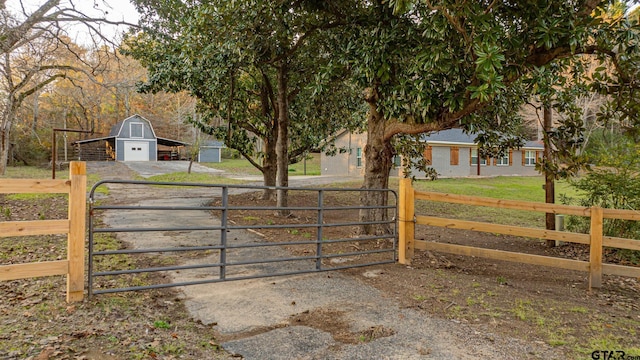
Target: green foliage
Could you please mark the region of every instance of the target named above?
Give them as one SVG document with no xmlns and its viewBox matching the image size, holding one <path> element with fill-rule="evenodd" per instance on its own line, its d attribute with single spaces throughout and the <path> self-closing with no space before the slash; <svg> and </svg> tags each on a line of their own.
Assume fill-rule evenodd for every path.
<svg viewBox="0 0 640 360">
<path fill-rule="evenodd" d="M 51 138 L 51 130 L 40 130 L 36 133 L 30 129 L 21 128 L 17 128 L 13 135 L 12 141 L 14 145 L 13 154 L 15 159 L 23 164 L 32 166 L 46 164 L 51 160 L 51 143 L 49 139 Z"/>
<path fill-rule="evenodd" d="M 154 327 L 160 329 L 168 329 L 172 326 L 166 321 L 162 320 L 155 320 L 153 324 Z"/>
<path fill-rule="evenodd" d="M 608 153 L 602 153 L 596 160 L 599 166 L 588 172 L 582 177 L 571 182 L 573 186 L 585 194 L 583 198 L 578 201 L 571 198 L 563 198 L 564 203 L 577 203 L 582 206 L 597 206 L 605 208 L 636 210 L 640 209 L 640 179 L 637 175 L 640 170 L 640 145 L 632 143 L 628 140 L 622 141 L 617 146 L 610 148 Z M 636 239 L 640 239 L 640 224 L 636 221 L 613 219 L 604 219 L 604 235 L 611 236 Z M 588 219 L 579 217 L 570 217 L 566 226 L 572 231 L 588 233 L 589 229 Z M 633 252 L 619 250 L 620 255 L 628 259 L 638 261 L 639 256 Z"/>
<path fill-rule="evenodd" d="M 200 116 L 189 121 L 205 132 L 213 135 L 251 161 L 254 166 L 262 171 L 273 170 L 279 122 L 289 121 L 288 158 L 284 162 L 297 163 L 310 150 L 320 150 L 330 145 L 329 136 L 342 128 L 355 128 L 363 118 L 362 103 L 358 101 L 358 88 L 344 80 L 346 70 L 326 65 L 331 62 L 329 40 L 322 29 L 331 29 L 339 18 L 320 4 L 313 6 L 307 2 L 220 1 L 180 4 L 177 12 L 171 3 L 146 4 L 139 1 L 149 27 L 145 32 L 130 36 L 121 51 L 142 61 L 150 73 L 148 81 L 140 85 L 141 90 L 147 92 L 186 90 L 199 100 L 198 109 Z M 263 142 L 262 150 L 256 151 L 258 138 Z M 318 69 L 328 67 L 332 70 L 319 74 Z"/>
</svg>

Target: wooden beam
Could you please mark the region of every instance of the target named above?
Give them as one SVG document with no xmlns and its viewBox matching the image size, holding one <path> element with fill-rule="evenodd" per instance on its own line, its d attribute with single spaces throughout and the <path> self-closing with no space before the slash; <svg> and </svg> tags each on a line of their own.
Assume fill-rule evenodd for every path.
<svg viewBox="0 0 640 360">
<path fill-rule="evenodd" d="M 411 179 L 406 179 L 400 179 L 399 190 L 398 208 L 399 214 L 399 224 L 398 233 L 399 237 L 398 250 L 398 262 L 401 264 L 409 265 L 414 255 L 414 244 L 415 224 L 414 222 L 415 208 L 414 190 L 411 183 Z"/>
<path fill-rule="evenodd" d="M 590 243 L 590 265 L 589 288 L 595 287 L 596 288 L 600 288 L 602 284 L 602 273 L 603 269 L 602 265 L 603 255 L 603 209 L 599 207 L 592 207 L 591 210 L 590 233 L 591 242 Z"/>
<path fill-rule="evenodd" d="M 71 187 L 69 197 L 69 210 L 68 215 L 70 226 L 68 237 L 67 256 L 69 267 L 68 266 L 69 273 L 67 277 L 67 302 L 82 301 L 84 294 L 84 276 L 85 240 L 86 218 L 86 163 L 74 161 L 70 163 L 70 170 Z"/>
<path fill-rule="evenodd" d="M 417 250 L 418 249 L 443 252 L 467 256 L 474 256 L 478 257 L 537 265 L 581 271 L 589 271 L 589 262 L 536 255 L 524 254 L 499 250 L 479 248 L 452 244 L 446 244 L 420 240 L 415 240 Z"/>
<path fill-rule="evenodd" d="M 64 275 L 68 272 L 68 260 L 60 260 L 58 261 L 38 262 L 34 263 L 6 265 L 0 266 L 0 281 L 14 280 L 28 278 L 39 277 L 43 276 Z"/>
<path fill-rule="evenodd" d="M 640 213 L 636 210 L 630 210 L 610 209 L 603 209 L 603 218 L 617 219 L 628 220 L 640 221 Z"/>
<path fill-rule="evenodd" d="M 589 244 L 589 235 L 576 233 L 549 230 L 533 228 L 528 228 L 496 224 L 443 218 L 427 216 L 416 216 L 418 225 L 428 225 L 448 228 L 468 230 L 515 236 L 553 240 L 585 244 Z"/>
<path fill-rule="evenodd" d="M 0 183 L 0 194 L 31 193 L 69 193 L 71 184 L 70 180 L 58 180 L 44 179 L 40 180 L 28 179 L 3 179 Z"/>
<path fill-rule="evenodd" d="M 484 197 L 468 196 L 463 195 L 415 191 L 415 199 L 453 203 L 477 206 L 485 206 L 518 210 L 533 211 L 549 213 L 564 214 L 580 216 L 589 216 L 589 208 L 577 206 L 573 206 L 557 204 L 548 204 L 535 202 L 531 202 L 497 199 Z"/>
<path fill-rule="evenodd" d="M 59 234 L 67 234 L 69 231 L 69 220 L 65 219 L 63 220 L 45 220 L 23 221 L 16 221 L 0 222 L 0 237 L 25 236 Z"/>
<path fill-rule="evenodd" d="M 640 278 L 640 268 L 636 267 L 627 266 L 610 264 L 602 264 L 603 273 L 610 275 L 623 276 L 636 278 Z"/>
<path fill-rule="evenodd" d="M 620 248 L 625 249 L 640 251 L 640 242 L 639 240 L 623 238 L 605 236 L 603 239 L 603 246 L 608 247 Z"/>
</svg>

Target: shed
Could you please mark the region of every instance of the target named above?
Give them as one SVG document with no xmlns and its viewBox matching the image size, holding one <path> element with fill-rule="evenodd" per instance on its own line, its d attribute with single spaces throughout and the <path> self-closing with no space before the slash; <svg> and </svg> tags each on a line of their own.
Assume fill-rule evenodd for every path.
<svg viewBox="0 0 640 360">
<path fill-rule="evenodd" d="M 198 157 L 198 162 L 203 162 L 220 163 L 222 150 L 225 146 L 222 142 L 213 140 L 207 140 L 202 143 L 199 148 Z"/>
<path fill-rule="evenodd" d="M 91 139 L 76 141 L 75 143 L 79 160 L 105 160 L 128 161 L 157 161 L 159 158 L 167 160 L 174 157 L 159 157 L 159 146 L 174 148 L 184 147 L 189 144 L 181 141 L 157 137 L 150 121 L 141 116 L 136 114 L 125 119 L 115 124 L 111 129 L 109 136 Z"/>
</svg>

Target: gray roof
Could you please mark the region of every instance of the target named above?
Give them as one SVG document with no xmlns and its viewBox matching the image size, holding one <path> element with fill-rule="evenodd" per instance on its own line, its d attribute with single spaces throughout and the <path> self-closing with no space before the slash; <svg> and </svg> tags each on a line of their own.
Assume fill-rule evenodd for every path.
<svg viewBox="0 0 640 360">
<path fill-rule="evenodd" d="M 464 133 L 462 129 L 449 129 L 445 130 L 431 133 L 423 135 L 423 140 L 430 142 L 439 142 L 456 143 L 471 144 L 475 144 L 475 135 L 468 134 Z"/>
<path fill-rule="evenodd" d="M 113 125 L 110 130 L 109 136 L 97 138 L 82 140 L 74 142 L 74 144 L 82 144 L 100 141 L 104 140 L 109 141 L 113 141 L 117 138 L 120 133 L 122 127 L 126 121 L 131 119 L 135 119 L 147 122 L 149 125 L 155 138 L 157 139 L 157 144 L 171 147 L 180 146 L 186 146 L 191 144 L 181 141 L 167 138 L 157 137 L 150 121 L 143 117 L 137 114 L 135 114 Z"/>
<path fill-rule="evenodd" d="M 476 145 L 475 139 L 477 134 L 471 134 L 465 133 L 462 129 L 454 128 L 456 129 L 451 129 L 439 131 L 424 135 L 422 139 L 428 143 L 455 144 L 461 144 Z M 538 141 L 527 141 L 523 147 L 524 148 L 537 148 L 544 149 L 542 142 Z"/>
<path fill-rule="evenodd" d="M 117 137 L 120 133 L 121 129 L 125 122 L 132 119 L 136 119 L 138 120 L 147 122 L 151 128 L 152 132 L 154 133 L 154 137 L 155 137 L 155 133 L 152 126 L 150 121 L 143 117 L 137 114 L 128 117 L 112 126 L 110 130 L 109 136 L 113 136 Z"/>
<path fill-rule="evenodd" d="M 221 148 L 225 147 L 223 142 L 222 142 L 215 140 L 205 140 L 207 141 L 202 141 L 200 145 L 202 147 L 206 147 Z"/>
</svg>

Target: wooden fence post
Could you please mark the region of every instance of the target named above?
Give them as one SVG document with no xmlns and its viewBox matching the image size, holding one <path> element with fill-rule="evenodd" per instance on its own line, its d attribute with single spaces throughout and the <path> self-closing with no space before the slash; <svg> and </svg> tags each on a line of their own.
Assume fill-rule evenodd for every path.
<svg viewBox="0 0 640 360">
<path fill-rule="evenodd" d="M 600 288 L 602 284 L 602 269 L 603 249 L 602 245 L 603 239 L 603 209 L 599 207 L 590 207 L 590 253 L 589 290 L 593 287 Z"/>
<path fill-rule="evenodd" d="M 399 198 L 398 202 L 399 210 L 399 227 L 398 260 L 400 264 L 410 265 L 414 254 L 414 241 L 415 221 L 414 223 L 415 207 L 414 190 L 412 187 L 411 179 L 404 179 L 400 179 L 399 190 Z"/>
<path fill-rule="evenodd" d="M 67 277 L 67 302 L 83 301 L 84 289 L 84 274 L 86 211 L 86 162 L 70 162 L 70 177 L 71 187 L 69 195 L 69 228 L 67 252 L 69 267 Z"/>
</svg>

